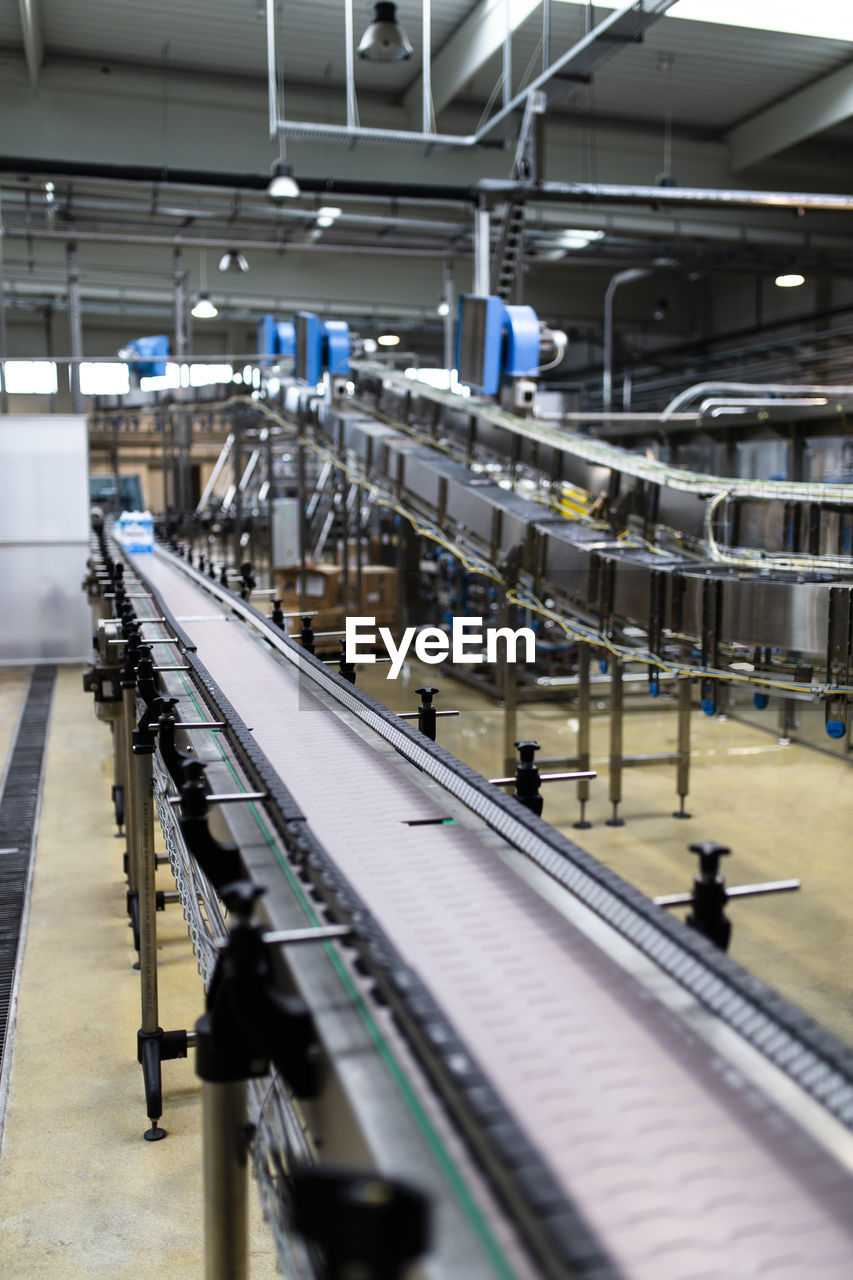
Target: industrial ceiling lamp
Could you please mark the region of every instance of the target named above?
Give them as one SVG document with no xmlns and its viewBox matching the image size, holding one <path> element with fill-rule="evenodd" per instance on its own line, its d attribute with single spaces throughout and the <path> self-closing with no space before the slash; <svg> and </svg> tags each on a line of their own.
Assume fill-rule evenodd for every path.
<svg viewBox="0 0 853 1280">
<path fill-rule="evenodd" d="M 200 254 L 200 290 L 197 300 L 191 310 L 191 315 L 198 319 L 214 319 L 218 314 L 218 310 L 212 301 L 206 287 L 206 254 L 203 249 Z"/>
<path fill-rule="evenodd" d="M 293 173 L 292 166 L 286 163 L 286 141 L 283 93 L 279 103 L 278 76 L 283 77 L 283 67 L 274 65 L 276 46 L 275 36 L 276 8 L 275 0 L 266 0 L 268 67 L 269 78 L 270 136 L 271 140 L 278 138 L 279 148 L 278 160 L 272 167 L 272 177 L 267 187 L 267 195 L 274 200 L 298 198 L 302 193 Z"/>
<path fill-rule="evenodd" d="M 199 294 L 198 299 L 192 309 L 191 313 L 194 318 L 201 319 L 210 319 L 215 318 L 218 314 L 218 310 L 213 302 L 212 302 L 208 293 L 203 292 Z"/>
<path fill-rule="evenodd" d="M 373 5 L 373 19 L 365 31 L 357 50 L 358 56 L 364 59 L 377 62 L 392 62 L 406 60 L 412 56 L 413 48 L 397 17 L 397 4 L 381 0 Z"/>
<path fill-rule="evenodd" d="M 798 272 L 792 271 L 777 275 L 775 279 L 776 287 L 787 288 L 799 287 L 805 283 L 805 276 Z"/>
<path fill-rule="evenodd" d="M 295 198 L 300 196 L 301 190 L 293 174 L 292 165 L 280 162 L 274 166 L 272 178 L 267 188 L 267 195 L 274 199 Z"/>
<path fill-rule="evenodd" d="M 241 252 L 233 250 L 228 250 L 221 258 L 219 264 L 219 272 L 238 272 L 243 273 L 249 271 L 249 265 L 247 259 Z"/>
</svg>

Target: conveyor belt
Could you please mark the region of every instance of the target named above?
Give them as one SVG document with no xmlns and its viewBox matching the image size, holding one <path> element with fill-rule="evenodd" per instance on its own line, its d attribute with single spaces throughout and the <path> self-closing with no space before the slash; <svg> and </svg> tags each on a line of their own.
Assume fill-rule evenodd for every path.
<svg viewBox="0 0 853 1280">
<path fill-rule="evenodd" d="M 14 1018 L 15 993 L 18 967 L 21 956 L 20 942 L 22 922 L 27 910 L 34 844 L 41 793 L 45 746 L 56 671 L 55 666 L 40 666 L 33 671 L 27 696 L 16 732 L 0 797 L 0 1082 L 4 1077 L 4 1052 L 9 1024 Z M 0 1131 L 5 1097 L 0 1087 Z"/>
<path fill-rule="evenodd" d="M 719 1280 L 770 1274 L 788 1280 L 810 1277 L 846 1280 L 853 1266 L 849 1176 L 723 1061 L 715 1056 L 511 870 L 477 834 L 476 824 L 409 825 L 413 820 L 445 817 L 439 790 L 424 787 L 415 769 L 340 713 L 234 616 L 221 616 L 221 605 L 168 558 L 159 555 L 136 562 L 160 600 L 199 649 L 199 656 L 303 810 L 313 830 L 406 962 L 416 970 L 501 1098 L 625 1276 L 646 1280 Z"/>
<path fill-rule="evenodd" d="M 762 495 L 767 499 L 798 501 L 825 501 L 848 505 L 853 503 L 853 486 L 846 484 L 835 485 L 820 482 L 766 481 L 708 475 L 658 461 L 601 440 L 562 429 L 534 419 L 524 419 L 481 397 L 474 396 L 462 403 L 457 395 L 414 381 L 402 372 L 368 360 L 353 361 L 355 373 L 383 384 L 410 398 L 417 396 L 459 413 L 472 413 L 515 436 L 581 460 L 593 466 L 615 471 L 668 488 L 707 497 L 724 490 L 734 494 Z M 696 414 L 697 426 L 702 416 Z"/>
</svg>

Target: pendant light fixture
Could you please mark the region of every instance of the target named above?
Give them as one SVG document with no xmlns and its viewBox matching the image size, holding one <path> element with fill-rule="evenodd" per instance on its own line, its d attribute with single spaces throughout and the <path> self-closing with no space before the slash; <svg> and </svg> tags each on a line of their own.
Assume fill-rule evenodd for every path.
<svg viewBox="0 0 853 1280">
<path fill-rule="evenodd" d="M 223 254 L 219 262 L 219 272 L 238 272 L 243 273 L 249 271 L 249 265 L 247 260 L 243 253 L 235 250 L 230 250 Z"/>
<path fill-rule="evenodd" d="M 212 301 L 206 289 L 206 252 L 202 250 L 200 256 L 200 291 L 197 299 L 191 311 L 191 315 L 197 319 L 214 319 L 218 314 L 218 310 Z"/>
</svg>

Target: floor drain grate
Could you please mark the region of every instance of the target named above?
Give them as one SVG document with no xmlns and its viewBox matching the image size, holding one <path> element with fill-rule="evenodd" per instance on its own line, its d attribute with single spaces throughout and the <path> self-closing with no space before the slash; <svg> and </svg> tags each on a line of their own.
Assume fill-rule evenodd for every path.
<svg viewBox="0 0 853 1280">
<path fill-rule="evenodd" d="M 39 806 L 45 748 L 52 692 L 55 684 L 56 670 L 55 666 L 40 666 L 34 670 L 16 735 L 12 747 L 0 804 L 0 1069 L 2 1065 L 13 997 L 21 927 L 28 890 L 30 866 Z"/>
</svg>

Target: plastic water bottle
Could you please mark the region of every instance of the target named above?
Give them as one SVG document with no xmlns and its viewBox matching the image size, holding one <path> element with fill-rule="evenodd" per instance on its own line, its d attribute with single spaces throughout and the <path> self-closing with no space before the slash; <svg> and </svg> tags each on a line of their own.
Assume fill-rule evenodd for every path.
<svg viewBox="0 0 853 1280">
<path fill-rule="evenodd" d="M 153 518 L 150 512 L 131 511 L 121 513 L 115 527 L 115 533 L 125 550 L 132 553 L 153 551 Z"/>
</svg>

